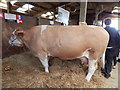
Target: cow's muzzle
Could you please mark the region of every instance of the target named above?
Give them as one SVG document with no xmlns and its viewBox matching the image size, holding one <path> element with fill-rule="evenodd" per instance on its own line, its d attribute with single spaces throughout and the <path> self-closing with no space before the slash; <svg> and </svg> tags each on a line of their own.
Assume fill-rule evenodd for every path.
<svg viewBox="0 0 120 90">
<path fill-rule="evenodd" d="M 10 46 L 14 46 L 23 47 L 23 43 L 21 39 L 18 39 L 15 35 L 13 36 L 9 39 L 9 42 Z"/>
</svg>

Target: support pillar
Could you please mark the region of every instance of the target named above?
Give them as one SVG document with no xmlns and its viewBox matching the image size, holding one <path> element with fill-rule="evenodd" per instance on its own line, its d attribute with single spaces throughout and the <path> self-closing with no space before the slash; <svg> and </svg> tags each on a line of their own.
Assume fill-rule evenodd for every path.
<svg viewBox="0 0 120 90">
<path fill-rule="evenodd" d="M 86 22 L 86 18 L 87 8 L 87 0 L 81 0 L 80 5 L 80 11 L 79 20 L 79 24 L 82 22 Z"/>
<path fill-rule="evenodd" d="M 10 2 L 7 2 L 7 13 L 11 13 L 11 8 L 12 6 Z"/>
</svg>

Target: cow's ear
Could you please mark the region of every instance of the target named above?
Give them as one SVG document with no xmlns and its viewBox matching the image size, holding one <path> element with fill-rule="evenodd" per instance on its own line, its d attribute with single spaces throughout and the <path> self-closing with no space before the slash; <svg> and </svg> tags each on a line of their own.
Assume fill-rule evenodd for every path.
<svg viewBox="0 0 120 90">
<path fill-rule="evenodd" d="M 18 28 L 17 28 L 15 33 L 18 37 L 22 38 L 24 35 L 24 30 L 20 27 Z"/>
</svg>

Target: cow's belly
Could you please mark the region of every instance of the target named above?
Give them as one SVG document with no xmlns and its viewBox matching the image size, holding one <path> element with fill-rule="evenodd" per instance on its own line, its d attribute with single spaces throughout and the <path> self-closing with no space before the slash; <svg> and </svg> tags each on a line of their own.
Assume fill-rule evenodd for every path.
<svg viewBox="0 0 120 90">
<path fill-rule="evenodd" d="M 75 50 L 71 51 L 72 50 L 64 51 L 66 50 L 62 51 L 62 50 L 55 52 L 51 52 L 47 55 L 49 56 L 56 57 L 67 60 L 67 59 L 71 59 L 80 58 L 84 56 L 88 58 L 89 58 L 89 51 L 88 50 L 90 49 L 87 49 L 83 51 L 79 50 Z"/>
</svg>

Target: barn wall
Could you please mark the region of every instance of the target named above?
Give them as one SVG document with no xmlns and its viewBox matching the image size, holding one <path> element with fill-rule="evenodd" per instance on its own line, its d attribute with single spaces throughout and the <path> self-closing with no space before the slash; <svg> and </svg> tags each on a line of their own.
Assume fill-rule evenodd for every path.
<svg viewBox="0 0 120 90">
<path fill-rule="evenodd" d="M 40 21 L 37 23 L 40 23 L 40 25 L 50 25 L 50 21 L 52 20 L 41 18 L 40 17 Z M 60 23 L 55 21 L 54 25 L 60 25 Z"/>
<path fill-rule="evenodd" d="M 71 15 L 70 18 L 69 25 L 79 25 L 79 14 L 74 14 L 76 15 Z M 95 20 L 95 14 L 87 14 L 86 17 L 86 23 L 89 25 L 93 25 L 93 21 Z"/>
<path fill-rule="evenodd" d="M 1 21 L 2 24 L 0 24 L 1 25 L 2 25 L 2 59 L 3 58 L 14 54 L 17 53 L 23 52 L 25 50 L 23 48 L 13 47 L 9 47 L 9 45 L 8 41 L 12 33 L 17 27 L 21 27 L 25 29 L 29 28 L 36 25 L 36 18 L 26 16 L 23 16 L 22 20 L 23 18 L 23 22 L 24 23 L 20 24 L 13 22 L 5 22 L 5 20 L 0 18 L 0 19 L 2 22 Z"/>
<path fill-rule="evenodd" d="M 50 23 L 49 24 L 50 20 L 46 19 L 40 18 L 40 23 L 39 21 L 40 25 L 49 25 Z"/>
</svg>

